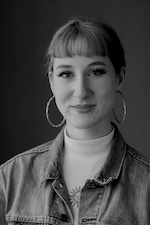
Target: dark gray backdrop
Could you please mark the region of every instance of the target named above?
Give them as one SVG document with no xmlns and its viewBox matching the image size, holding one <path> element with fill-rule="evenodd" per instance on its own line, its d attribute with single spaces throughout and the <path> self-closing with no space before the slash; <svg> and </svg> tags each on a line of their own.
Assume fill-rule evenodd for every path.
<svg viewBox="0 0 150 225">
<path fill-rule="evenodd" d="M 126 78 L 126 85 L 123 92 L 127 106 L 127 118 L 124 124 L 119 127 L 124 137 L 128 143 L 150 158 L 150 13 L 150 0 L 51 0 L 2 0 L 0 9 L 1 33 L 0 37 L 1 49 L 0 83 L 1 103 L 0 108 L 1 134 L 0 163 L 2 163 L 11 157 L 19 153 L 32 147 L 54 138 L 60 129 L 55 129 L 49 126 L 46 120 L 45 113 L 45 106 L 48 99 L 51 95 L 44 67 L 45 62 L 44 55 L 52 35 L 58 26 L 65 22 L 71 15 L 99 16 L 105 19 L 115 28 L 119 35 L 125 49 L 127 65 Z M 121 101 L 118 100 L 118 110 L 121 110 Z"/>
</svg>

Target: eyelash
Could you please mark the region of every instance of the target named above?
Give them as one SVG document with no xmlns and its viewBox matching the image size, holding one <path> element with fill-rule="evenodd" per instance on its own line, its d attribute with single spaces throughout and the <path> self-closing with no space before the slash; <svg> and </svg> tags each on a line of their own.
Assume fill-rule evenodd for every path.
<svg viewBox="0 0 150 225">
<path fill-rule="evenodd" d="M 92 72 L 97 73 L 97 72 L 101 74 L 99 75 L 93 75 L 98 77 L 101 76 L 106 73 L 106 70 L 105 69 L 97 68 L 95 69 L 94 69 L 89 73 L 94 73 Z"/>
<path fill-rule="evenodd" d="M 95 69 L 94 69 L 90 71 L 88 77 L 89 75 L 90 77 L 91 73 L 100 73 L 100 75 L 93 75 L 94 78 L 94 76 L 97 77 L 101 76 L 106 73 L 106 70 L 105 69 L 97 68 Z M 68 79 L 73 76 L 73 73 L 70 71 L 66 70 L 64 71 L 63 71 L 57 74 L 59 75 L 56 76 L 61 77 L 68 78 Z"/>
<path fill-rule="evenodd" d="M 59 75 L 56 76 L 61 77 L 67 78 L 68 77 L 63 75 L 69 75 L 73 72 L 69 71 L 65 70 L 66 71 L 63 71 L 57 74 Z"/>
</svg>

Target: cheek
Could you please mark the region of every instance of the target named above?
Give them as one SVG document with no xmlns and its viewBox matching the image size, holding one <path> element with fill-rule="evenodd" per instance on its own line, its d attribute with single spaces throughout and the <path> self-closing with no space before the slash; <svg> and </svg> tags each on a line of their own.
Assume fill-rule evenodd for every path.
<svg viewBox="0 0 150 225">
<path fill-rule="evenodd" d="M 96 89 L 98 94 L 100 95 L 98 96 L 103 96 L 105 98 L 114 98 L 116 90 L 116 84 L 115 80 L 111 79 L 107 79 L 102 82 L 98 84 L 97 85 Z"/>
<path fill-rule="evenodd" d="M 68 89 L 64 86 L 66 85 L 59 85 L 55 86 L 54 90 L 55 90 L 54 92 L 56 104 L 58 108 L 61 112 L 65 110 L 66 112 L 65 108 L 67 107 L 67 104 L 70 98 L 70 95 Z"/>
<path fill-rule="evenodd" d="M 60 99 L 64 92 L 65 88 L 63 84 L 62 85 L 62 81 L 61 83 L 58 78 L 54 77 L 53 82 L 53 92 L 55 96 L 55 98 Z"/>
<path fill-rule="evenodd" d="M 99 91 L 97 91 L 98 95 L 97 96 L 98 102 L 99 100 L 101 107 L 102 105 L 111 109 L 113 107 L 115 99 L 116 85 L 116 84 L 113 80 L 109 80 L 106 82 L 104 82 L 99 85 Z"/>
</svg>

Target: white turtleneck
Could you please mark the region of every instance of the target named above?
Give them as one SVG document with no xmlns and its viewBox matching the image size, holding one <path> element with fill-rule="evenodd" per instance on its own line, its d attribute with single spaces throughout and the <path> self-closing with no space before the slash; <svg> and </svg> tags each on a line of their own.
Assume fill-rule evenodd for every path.
<svg viewBox="0 0 150 225">
<path fill-rule="evenodd" d="M 114 133 L 114 127 L 112 130 L 109 134 L 100 138 L 89 140 L 84 141 L 71 139 L 67 134 L 66 127 L 64 130 L 64 144 L 65 142 L 64 149 L 64 156 L 63 165 L 62 167 L 64 180 L 65 180 L 69 195 L 71 206 L 72 204 L 72 208 L 74 219 L 74 225 L 78 224 L 78 216 L 80 201 L 80 196 L 81 190 L 85 184 L 86 180 L 91 179 L 93 179 L 95 176 L 100 170 L 103 165 L 108 154 L 111 148 L 111 141 L 113 137 Z"/>
</svg>

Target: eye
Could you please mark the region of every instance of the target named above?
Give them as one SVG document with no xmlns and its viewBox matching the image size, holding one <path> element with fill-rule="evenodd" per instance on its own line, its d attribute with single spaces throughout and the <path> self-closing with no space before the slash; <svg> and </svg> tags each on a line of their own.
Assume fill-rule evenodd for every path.
<svg viewBox="0 0 150 225">
<path fill-rule="evenodd" d="M 57 74 L 58 77 L 69 78 L 73 77 L 73 73 L 70 71 L 63 71 Z"/>
<path fill-rule="evenodd" d="M 97 77 L 101 76 L 106 73 L 106 70 L 104 69 L 98 68 L 96 69 L 92 69 L 94 70 L 90 71 L 89 76 L 94 76 L 92 77 L 96 76 Z"/>
</svg>

